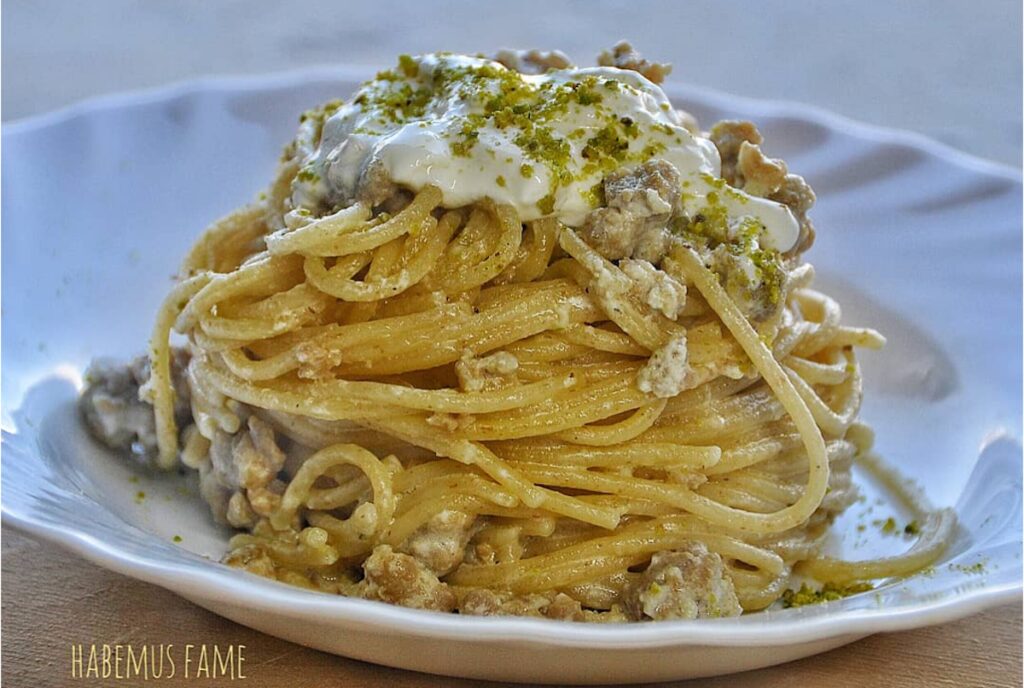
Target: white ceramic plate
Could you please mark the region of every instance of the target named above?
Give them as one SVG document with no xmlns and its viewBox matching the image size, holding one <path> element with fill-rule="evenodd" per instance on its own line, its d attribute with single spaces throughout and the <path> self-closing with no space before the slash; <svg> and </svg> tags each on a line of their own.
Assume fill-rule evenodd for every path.
<svg viewBox="0 0 1024 688">
<path fill-rule="evenodd" d="M 61 544 L 110 569 L 166 587 L 228 618 L 299 643 L 373 662 L 443 674 L 518 681 L 596 683 L 664 680 L 741 671 L 811 655 L 870 634 L 945 622 L 1018 597 L 1021 589 L 1021 181 L 1018 173 L 947 149 L 920 137 L 872 128 L 800 106 L 754 101 L 680 87 L 669 92 L 705 124 L 727 116 L 758 121 L 770 154 L 783 157 L 818 190 L 818 240 L 809 257 L 818 267 L 819 283 L 844 303 L 847 322 L 876 325 L 890 338 L 885 352 L 863 356 L 867 386 L 863 416 L 877 428 L 879 449 L 939 505 L 956 505 L 962 525 L 958 540 L 935 571 L 837 602 L 721 620 L 594 627 L 536 620 L 442 615 L 297 590 L 216 564 L 229 533 L 214 526 L 184 477 L 151 475 L 98 448 L 83 432 L 73 406 L 81 372 L 94 355 L 129 356 L 143 349 L 153 316 L 187 247 L 207 223 L 252 197 L 270 178 L 281 147 L 293 134 L 298 112 L 330 98 L 347 95 L 369 71 L 322 70 L 255 79 L 210 79 L 138 94 L 102 99 L 3 128 L 3 515 L 6 522 Z M 832 549 L 854 557 L 907 546 L 906 540 L 883 537 L 871 521 L 901 513 L 869 484 L 869 499 L 838 522 Z"/>
</svg>

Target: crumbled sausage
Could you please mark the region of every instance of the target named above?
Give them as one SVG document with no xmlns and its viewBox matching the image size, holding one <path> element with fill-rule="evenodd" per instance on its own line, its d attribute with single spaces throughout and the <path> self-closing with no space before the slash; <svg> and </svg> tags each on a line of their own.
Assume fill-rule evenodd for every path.
<svg viewBox="0 0 1024 688">
<path fill-rule="evenodd" d="M 237 568 L 271 579 L 276 578 L 276 572 L 277 568 L 271 556 L 261 547 L 257 545 L 247 545 L 231 551 L 223 560 L 224 564 Z"/>
<path fill-rule="evenodd" d="M 206 482 L 211 483 L 206 488 L 212 496 L 208 501 L 215 517 L 237 528 L 250 528 L 256 524 L 261 517 L 268 517 L 279 505 L 287 485 L 283 481 L 275 479 L 265 487 L 258 487 L 243 489 L 233 492 L 217 483 L 215 479 L 205 478 Z M 222 506 L 223 494 L 229 495 L 226 505 Z M 201 491 L 204 482 L 201 468 Z"/>
<path fill-rule="evenodd" d="M 655 267 L 648 261 L 636 259 L 624 259 L 619 262 L 619 268 L 629 277 L 633 280 L 634 290 L 643 302 L 655 310 L 660 312 L 670 319 L 676 320 L 685 303 L 686 297 L 686 287 L 673 277 Z"/>
<path fill-rule="evenodd" d="M 255 487 L 246 489 L 245 493 L 251 509 L 257 514 L 261 516 L 267 517 L 279 507 L 282 496 L 286 489 L 287 485 L 283 480 L 275 479 L 265 486 Z"/>
<path fill-rule="evenodd" d="M 740 309 L 751 321 L 762 322 L 777 311 L 778 302 L 773 302 L 770 291 L 766 288 L 764 276 L 754 263 L 750 256 L 730 251 L 728 245 L 722 244 L 711 251 L 709 258 L 710 267 L 716 273 L 727 292 Z"/>
<path fill-rule="evenodd" d="M 569 596 L 563 593 L 557 593 L 543 612 L 547 618 L 563 620 L 578 621 L 584 621 L 584 614 L 580 602 Z"/>
<path fill-rule="evenodd" d="M 372 158 L 362 170 L 357 187 L 355 200 L 364 204 L 369 207 L 375 207 L 388 204 L 390 200 L 399 195 L 401 191 L 397 184 L 392 180 L 383 161 L 377 158 Z"/>
<path fill-rule="evenodd" d="M 754 196 L 765 197 L 777 192 L 782 186 L 787 175 L 787 169 L 783 160 L 767 158 L 761 150 L 759 145 L 743 141 L 740 146 L 737 162 L 737 184 L 747 192 Z"/>
<path fill-rule="evenodd" d="M 540 608 L 548 603 L 548 599 L 538 595 L 532 596 L 517 596 L 510 593 L 500 593 L 484 588 L 475 588 L 467 591 L 459 602 L 458 611 L 462 614 L 480 616 L 502 616 L 506 615 L 525 616 L 540 616 Z"/>
<path fill-rule="evenodd" d="M 653 62 L 644 58 L 627 41 L 621 41 L 615 45 L 611 51 L 603 51 L 598 57 L 598 65 L 603 66 L 610 66 L 637 72 L 655 84 L 661 84 L 666 76 L 672 72 L 671 64 Z M 690 113 L 676 108 L 672 112 L 676 119 L 676 123 L 696 136 L 701 132 L 696 118 Z"/>
<path fill-rule="evenodd" d="M 224 517 L 226 521 L 235 527 L 251 527 L 257 522 L 258 518 L 247 497 L 241 490 L 231 494 L 225 507 Z"/>
<path fill-rule="evenodd" d="M 624 593 L 625 608 L 633 620 L 655 619 L 653 620 L 711 618 L 740 615 L 742 611 L 731 579 L 726 572 L 720 556 L 708 550 L 703 543 L 691 542 L 678 549 L 655 554 L 648 568 Z"/>
<path fill-rule="evenodd" d="M 513 375 L 518 368 L 518 360 L 513 354 L 506 352 L 498 352 L 484 357 L 476 358 L 471 350 L 466 350 L 460 359 L 455 365 L 455 370 L 461 389 L 468 392 L 476 392 L 499 386 L 503 383 L 503 378 Z"/>
<path fill-rule="evenodd" d="M 463 560 L 467 544 L 475 531 L 476 519 L 474 515 L 454 510 L 444 510 L 432 518 L 403 543 L 401 551 L 410 554 L 422 563 L 437 576 L 443 576 L 455 569 Z"/>
<path fill-rule="evenodd" d="M 729 120 L 724 120 L 714 124 L 708 136 L 719 151 L 721 162 L 721 176 L 731 185 L 737 188 L 736 171 L 740 150 L 744 143 L 759 145 L 763 142 L 763 138 L 755 125 L 749 121 Z"/>
<path fill-rule="evenodd" d="M 612 208 L 597 208 L 590 213 L 580 231 L 581 237 L 601 255 L 611 260 L 616 260 L 632 255 L 636 247 L 638 234 L 647 231 L 643 224 L 634 222 L 634 218 Z M 656 227 L 651 231 L 660 232 Z"/>
<path fill-rule="evenodd" d="M 598 57 L 598 65 L 603 66 L 609 66 L 637 72 L 655 84 L 661 84 L 672 69 L 671 65 L 649 61 L 641 56 L 627 41 L 619 41 L 611 51 L 603 51 Z"/>
<path fill-rule="evenodd" d="M 539 594 L 529 595 L 517 595 L 507 592 L 498 592 L 480 588 L 468 590 L 459 602 L 458 610 L 461 614 L 481 616 L 526 616 L 575 621 L 585 621 L 585 615 L 578 601 L 563 593 L 544 595 Z"/>
<path fill-rule="evenodd" d="M 148 461 L 157 455 L 156 423 L 153 406 L 140 398 L 140 389 L 150 378 L 150 364 L 148 356 L 141 356 L 126 364 L 120 364 L 105 360 L 95 360 L 85 374 L 86 387 L 80 398 L 80 409 L 87 424 L 93 435 L 106 445 L 114 449 L 127 450 Z M 172 382 L 175 395 L 174 412 L 180 428 L 190 421 L 190 396 L 185 374 L 189 356 L 185 350 L 174 348 L 171 357 Z"/>
<path fill-rule="evenodd" d="M 603 184 L 606 207 L 596 209 L 589 214 L 580 230 L 581 237 L 605 258 L 615 260 L 632 256 L 656 263 L 664 256 L 668 241 L 664 229 L 674 211 L 678 211 L 681 204 L 681 183 L 679 173 L 673 165 L 663 160 L 654 160 L 632 168 L 617 171 L 605 177 Z"/>
<path fill-rule="evenodd" d="M 219 480 L 224 486 L 232 488 L 253 488 L 264 487 L 272 481 L 284 465 L 285 456 L 276 443 L 273 429 L 256 415 L 249 417 L 245 430 L 229 435 L 220 431 L 214 438 L 210 450 L 210 458 Z"/>
<path fill-rule="evenodd" d="M 604 191 L 607 205 L 635 215 L 645 215 L 649 216 L 669 213 L 678 208 L 681 198 L 680 190 L 681 184 L 679 172 L 672 164 L 664 160 L 659 159 L 650 161 L 635 167 L 616 171 L 608 175 L 604 180 Z"/>
<path fill-rule="evenodd" d="M 801 176 L 793 174 L 787 174 L 781 187 L 769 196 L 770 199 L 784 204 L 791 208 L 798 217 L 803 217 L 814 204 L 816 200 L 815 194 L 810 186 Z"/>
<path fill-rule="evenodd" d="M 692 370 L 688 361 L 687 340 L 684 332 L 671 338 L 660 348 L 653 353 L 646 364 L 637 374 L 636 383 L 639 390 L 646 393 L 650 393 L 659 398 L 672 398 L 693 384 Z"/>
<path fill-rule="evenodd" d="M 565 69 L 573 67 L 571 60 L 563 53 L 557 50 L 552 51 L 528 50 L 530 51 L 502 49 L 493 57 L 496 61 L 508 68 L 523 74 L 532 75 L 542 74 L 550 70 Z"/>
<path fill-rule="evenodd" d="M 709 136 L 720 153 L 722 177 L 733 187 L 744 190 L 752 195 L 767 198 L 781 190 L 786 181 L 788 174 L 786 166 L 782 160 L 769 158 L 765 156 L 760 147 L 764 140 L 755 125 L 747 121 L 726 120 L 714 124 Z"/>
<path fill-rule="evenodd" d="M 807 213 L 816 200 L 813 190 L 801 176 L 787 173 L 785 164 L 780 160 L 767 158 L 759 149 L 764 140 L 755 125 L 747 121 L 724 120 L 714 124 L 709 136 L 719 152 L 721 159 L 721 176 L 731 185 L 790 207 L 800 226 L 800 233 L 796 244 L 787 253 L 796 255 L 808 250 L 813 243 L 815 232 Z"/>
<path fill-rule="evenodd" d="M 259 516 L 267 516 L 279 505 L 285 484 L 276 479 L 284 465 L 286 456 L 276 443 L 274 431 L 268 424 L 257 416 L 251 415 L 244 429 L 230 435 L 219 430 L 210 445 L 209 464 L 200 467 L 200 490 L 217 518 L 226 521 L 235 527 L 251 527 Z"/>
<path fill-rule="evenodd" d="M 800 232 L 796 244 L 788 253 L 797 255 L 809 249 L 813 243 L 815 235 L 813 224 L 807 214 L 808 210 L 815 204 L 816 197 L 811 187 L 801 176 L 793 174 L 787 174 L 780 188 L 767 198 L 788 206 L 793 212 L 800 225 Z"/>
<path fill-rule="evenodd" d="M 357 588 L 358 595 L 366 599 L 382 601 L 408 607 L 449 612 L 456 607 L 456 597 L 453 591 L 422 563 L 412 556 L 395 552 L 387 545 L 378 545 L 363 564 L 364 579 Z"/>
</svg>

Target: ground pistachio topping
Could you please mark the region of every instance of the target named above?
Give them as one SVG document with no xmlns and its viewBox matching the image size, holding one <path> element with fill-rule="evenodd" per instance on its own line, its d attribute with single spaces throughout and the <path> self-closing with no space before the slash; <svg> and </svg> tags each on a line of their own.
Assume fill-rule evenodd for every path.
<svg viewBox="0 0 1024 688">
<path fill-rule="evenodd" d="M 707 192 L 700 203 L 695 203 L 687 215 L 674 218 L 669 231 L 698 250 L 732 296 L 742 304 L 754 300 L 762 301 L 760 308 L 766 312 L 774 310 L 782 298 L 786 272 L 780 250 L 765 245 L 766 225 L 755 215 L 737 215 L 725 201 L 729 198 L 739 199 L 740 204 L 746 202 L 739 193 L 720 179 L 709 178 L 705 180 L 714 190 Z M 685 189 L 683 194 L 684 202 L 689 196 Z"/>
<path fill-rule="evenodd" d="M 722 179 L 720 155 L 711 140 L 690 132 L 662 89 L 635 71 L 610 67 L 550 69 L 542 74 L 523 74 L 490 59 L 443 53 L 418 56 L 402 55 L 395 66 L 363 84 L 347 103 L 334 102 L 305 114 L 299 134 L 304 143 L 296 146 L 300 171 L 293 185 L 292 204 L 319 212 L 353 203 L 369 181 L 381 179 L 414 191 L 432 184 L 441 190 L 445 207 L 459 207 L 487 198 L 514 206 L 524 221 L 552 216 L 575 228 L 581 225 L 590 211 L 602 205 L 601 180 L 610 173 L 657 159 L 669 162 L 690 185 L 680 203 L 689 211 L 707 204 L 706 193 L 715 192 L 730 215 L 743 214 L 757 218 L 767 233 L 761 241 L 783 251 L 792 246 L 800 228 L 787 207 L 728 187 Z"/>
<path fill-rule="evenodd" d="M 803 582 L 799 590 L 786 590 L 781 597 L 783 608 L 797 607 L 837 600 L 856 594 L 872 590 L 873 586 L 868 583 L 857 583 L 841 586 L 828 583 L 819 589 L 813 589 Z"/>
</svg>

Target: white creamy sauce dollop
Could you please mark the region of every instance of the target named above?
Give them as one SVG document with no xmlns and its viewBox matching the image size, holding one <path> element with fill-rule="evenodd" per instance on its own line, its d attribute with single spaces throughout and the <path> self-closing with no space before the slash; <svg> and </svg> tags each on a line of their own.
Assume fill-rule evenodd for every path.
<svg viewBox="0 0 1024 688">
<path fill-rule="evenodd" d="M 293 204 L 305 208 L 352 203 L 363 173 L 370 164 L 382 166 L 392 181 L 413 191 L 432 184 L 441 190 L 445 207 L 458 207 L 487 198 L 514 206 L 524 221 L 552 215 L 569 226 L 579 226 L 599 201 L 594 191 L 611 168 L 632 166 L 650 159 L 664 159 L 678 170 L 686 188 L 682 202 L 688 214 L 699 212 L 721 171 L 719 153 L 711 141 L 688 131 L 662 89 L 636 72 L 609 67 L 554 70 L 542 75 L 521 75 L 487 59 L 437 53 L 416 58 L 403 57 L 400 67 L 364 84 L 353 98 L 324 119 L 318 146 L 304 152 L 303 168 L 293 188 Z M 715 196 L 733 218 L 752 217 L 764 226 L 761 245 L 785 252 L 795 244 L 800 230 L 797 221 L 787 206 L 731 189 Z"/>
</svg>

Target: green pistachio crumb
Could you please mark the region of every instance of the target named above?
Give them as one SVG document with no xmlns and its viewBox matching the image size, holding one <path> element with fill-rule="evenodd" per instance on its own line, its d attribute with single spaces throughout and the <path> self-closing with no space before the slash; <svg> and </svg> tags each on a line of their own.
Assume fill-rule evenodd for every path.
<svg viewBox="0 0 1024 688">
<path fill-rule="evenodd" d="M 319 179 L 319 175 L 315 171 L 308 167 L 302 169 L 296 174 L 296 178 L 300 181 L 313 183 Z"/>
<path fill-rule="evenodd" d="M 658 140 L 634 150 L 629 143 L 651 133 L 679 138 L 675 127 L 665 123 L 641 122 L 619 114 L 614 105 L 605 102 L 623 92 L 636 93 L 638 89 L 620 80 L 588 73 L 566 80 L 554 80 L 538 83 L 496 63 L 460 64 L 437 60 L 428 71 L 421 68 L 421 59 L 401 54 L 396 68 L 380 72 L 375 79 L 363 84 L 352 101 L 382 126 L 416 124 L 422 125 L 431 118 L 437 104 L 457 98 L 471 104 L 472 108 L 444 133 L 454 157 L 471 157 L 484 128 L 505 130 L 526 161 L 519 168 L 525 178 L 536 177 L 535 164 L 547 171 L 548 195 L 553 197 L 559 189 L 591 175 L 610 172 L 627 164 L 643 162 L 662 154 L 667 142 Z M 580 108 L 587 108 L 593 123 L 564 134 L 555 126 Z M 583 141 L 583 165 L 575 169 L 570 141 Z M 514 155 L 504 158 L 511 165 Z M 300 175 L 300 181 L 311 181 Z"/>
<path fill-rule="evenodd" d="M 403 54 L 399 56 L 399 67 L 404 75 L 409 78 L 414 78 L 418 76 L 419 72 L 419 65 L 409 54 Z"/>
<path fill-rule="evenodd" d="M 786 590 L 781 597 L 784 608 L 791 608 L 837 600 L 873 589 L 873 585 L 866 583 L 856 583 L 843 586 L 827 583 L 820 590 L 816 590 L 803 583 L 799 590 Z"/>
<path fill-rule="evenodd" d="M 875 523 L 880 526 L 882 534 L 894 534 L 897 530 L 897 525 L 895 519 L 890 517 L 882 521 L 876 521 Z"/>
</svg>

